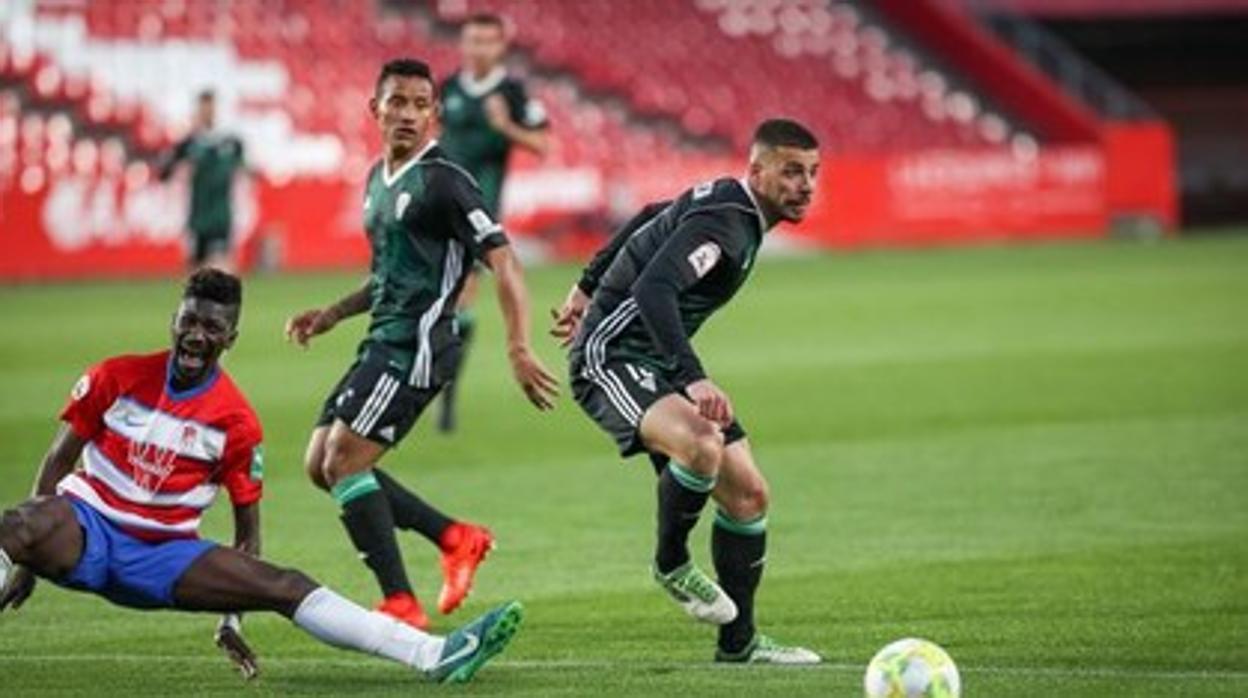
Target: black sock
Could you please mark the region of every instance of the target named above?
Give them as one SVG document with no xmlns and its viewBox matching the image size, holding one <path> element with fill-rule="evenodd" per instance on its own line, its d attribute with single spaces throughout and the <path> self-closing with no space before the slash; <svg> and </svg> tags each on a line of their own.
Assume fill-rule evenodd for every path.
<svg viewBox="0 0 1248 698">
<path fill-rule="evenodd" d="M 657 570 L 664 575 L 685 564 L 689 559 L 687 544 L 688 535 L 695 526 L 715 483 L 715 478 L 702 476 L 673 462 L 661 473 L 657 488 L 658 510 L 658 537 L 655 559 Z"/>
<path fill-rule="evenodd" d="M 375 469 L 374 474 L 389 503 L 395 525 L 400 528 L 417 532 L 438 546 L 445 530 L 453 523 L 451 519 L 405 487 L 391 476 L 379 469 Z"/>
<path fill-rule="evenodd" d="M 333 494 L 342 507 L 341 519 L 353 544 L 375 576 L 384 594 L 389 596 L 395 593 L 412 591 L 403 563 L 394 528 L 395 522 L 387 499 L 371 470 L 343 479 L 333 487 Z"/>
<path fill-rule="evenodd" d="M 717 513 L 712 533 L 712 554 L 719 584 L 738 607 L 738 614 L 735 620 L 719 627 L 719 647 L 721 651 L 734 654 L 743 651 L 755 636 L 754 613 L 754 597 L 763 575 L 766 546 L 765 517 L 746 523 L 733 520 L 721 511 Z"/>
</svg>

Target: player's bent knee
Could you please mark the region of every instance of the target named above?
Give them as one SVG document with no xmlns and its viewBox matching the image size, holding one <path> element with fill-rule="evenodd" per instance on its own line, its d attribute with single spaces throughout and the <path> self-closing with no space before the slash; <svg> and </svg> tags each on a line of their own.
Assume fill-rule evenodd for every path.
<svg viewBox="0 0 1248 698">
<path fill-rule="evenodd" d="M 19 562 L 27 557 L 36 540 L 36 534 L 28 519 L 25 508 L 15 508 L 4 511 L 0 518 L 0 545 L 14 562 Z"/>
<path fill-rule="evenodd" d="M 335 429 L 326 440 L 325 451 L 321 473 L 323 480 L 329 488 L 339 480 L 368 468 L 371 464 L 365 461 L 357 451 L 356 445 L 350 442 L 350 438 L 342 435 Z"/>
<path fill-rule="evenodd" d="M 714 475 L 718 473 L 724 454 L 724 440 L 722 435 L 712 427 L 704 430 L 699 429 L 692 437 L 688 445 L 688 452 L 684 455 L 685 465 L 704 475 Z"/>
<path fill-rule="evenodd" d="M 754 520 L 766 515 L 769 505 L 769 491 L 765 481 L 758 480 L 751 483 L 735 496 L 736 505 L 731 513 L 737 520 Z"/>
<path fill-rule="evenodd" d="M 314 453 L 310 450 L 304 464 L 306 474 L 313 485 L 323 490 L 328 490 L 330 487 L 326 479 L 325 470 L 325 460 L 323 456 L 323 450 L 319 450 Z"/>
</svg>

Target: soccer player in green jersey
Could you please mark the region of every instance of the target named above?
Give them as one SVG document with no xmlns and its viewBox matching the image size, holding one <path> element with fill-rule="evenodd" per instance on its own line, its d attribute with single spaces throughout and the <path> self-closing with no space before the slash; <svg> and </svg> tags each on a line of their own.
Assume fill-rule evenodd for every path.
<svg viewBox="0 0 1248 698">
<path fill-rule="evenodd" d="M 442 110 L 440 143 L 450 159 L 465 168 L 480 185 L 487 212 L 496 218 L 500 217 L 500 203 L 509 157 L 515 145 L 543 156 L 548 147 L 547 116 L 540 102 L 529 97 L 522 82 L 507 72 L 504 61 L 508 48 L 506 29 L 501 18 L 490 13 L 470 16 L 462 25 L 460 40 L 462 69 L 441 83 Z M 474 323 L 471 307 L 476 295 L 476 274 L 471 272 L 460 299 L 457 320 L 466 350 L 473 333 Z M 445 432 L 454 431 L 456 386 L 453 379 L 443 391 L 439 428 Z M 453 372 L 456 378 L 467 352 L 457 359 Z"/>
<path fill-rule="evenodd" d="M 216 130 L 216 100 L 213 91 L 205 90 L 197 96 L 192 132 L 163 157 L 158 168 L 158 177 L 167 182 L 181 163 L 188 163 L 191 169 L 190 184 L 190 199 L 187 224 L 190 239 L 188 261 L 192 268 L 208 266 L 228 271 L 232 269 L 233 188 L 237 173 L 245 171 L 244 146 L 236 136 Z"/>
<path fill-rule="evenodd" d="M 553 334 L 571 346 L 569 363 L 573 396 L 588 416 L 613 438 L 624 457 L 647 452 L 658 473 L 657 500 L 658 528 L 653 570 L 658 587 L 695 619 L 719 626 L 716 662 L 798 665 L 820 663 L 819 655 L 803 647 L 782 645 L 756 630 L 753 606 L 766 559 L 768 486 L 729 396 L 711 380 L 690 340 L 711 316 L 730 302 L 749 279 L 763 236 L 780 222 L 801 222 L 811 202 L 819 165 L 818 141 L 806 127 L 789 119 L 770 119 L 756 129 L 744 177 L 724 177 L 696 185 L 673 200 L 647 206 L 595 256 L 557 314 Z M 718 580 L 713 580 L 694 563 L 686 542 L 709 499 L 716 504 L 712 536 L 712 558 Z"/>
<path fill-rule="evenodd" d="M 286 323 L 287 337 L 305 346 L 310 338 L 328 331 L 346 318 L 369 311 L 371 321 L 354 363 L 326 401 L 307 448 L 306 468 L 313 483 L 331 493 L 342 508 L 341 520 L 366 565 L 373 571 L 385 597 L 378 609 L 415 626 L 425 628 L 429 619 L 413 593 L 396 540 L 395 527 L 418 531 L 441 549 L 444 581 L 438 605 L 443 614 L 452 612 L 468 593 L 474 572 L 494 542 L 486 528 L 452 520 L 377 468 L 378 460 L 405 435 L 448 380 L 462 343 L 454 318 L 457 297 L 475 260 L 483 261 L 497 277 L 498 298 L 506 326 L 508 354 L 515 378 L 535 407 L 549 410 L 557 393 L 557 382 L 530 349 L 529 304 L 521 268 L 500 226 L 488 212 L 477 182 L 461 167 L 448 160 L 432 134 L 439 106 L 431 71 L 424 62 L 402 58 L 384 65 L 369 105 L 383 136 L 384 154 L 368 175 L 364 204 L 364 223 L 372 250 L 371 274 L 362 287 L 328 306 L 299 313 Z"/>
</svg>

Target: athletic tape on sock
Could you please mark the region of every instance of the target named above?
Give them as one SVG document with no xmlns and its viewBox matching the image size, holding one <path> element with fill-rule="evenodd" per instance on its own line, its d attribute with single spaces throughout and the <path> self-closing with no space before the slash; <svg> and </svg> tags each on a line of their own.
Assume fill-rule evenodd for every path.
<svg viewBox="0 0 1248 698">
<path fill-rule="evenodd" d="M 765 514 L 748 521 L 740 521 L 735 519 L 721 509 L 718 509 L 713 524 L 730 532 L 742 535 L 760 535 L 766 531 L 768 518 Z"/>
<path fill-rule="evenodd" d="M 687 489 L 697 492 L 709 492 L 713 490 L 717 482 L 717 478 L 713 476 L 705 476 L 688 469 L 672 460 L 667 467 L 677 482 Z"/>
<path fill-rule="evenodd" d="M 351 501 L 367 494 L 381 490 L 374 473 L 370 470 L 351 475 L 341 480 L 332 487 L 331 493 L 340 506 L 344 506 Z"/>
</svg>

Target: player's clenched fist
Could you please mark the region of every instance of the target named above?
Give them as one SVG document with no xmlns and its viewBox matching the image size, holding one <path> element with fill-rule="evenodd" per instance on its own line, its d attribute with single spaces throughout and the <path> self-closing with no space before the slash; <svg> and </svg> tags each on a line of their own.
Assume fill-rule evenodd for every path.
<svg viewBox="0 0 1248 698">
<path fill-rule="evenodd" d="M 285 328 L 285 334 L 288 341 L 292 341 L 305 348 L 311 338 L 329 331 L 337 324 L 338 320 L 337 314 L 331 309 L 310 309 L 297 314 L 288 319 Z"/>
<path fill-rule="evenodd" d="M 728 395 L 708 379 L 701 379 L 687 386 L 686 391 L 692 401 L 697 405 L 699 412 L 703 417 L 726 428 L 733 420 L 733 411 Z"/>
</svg>

